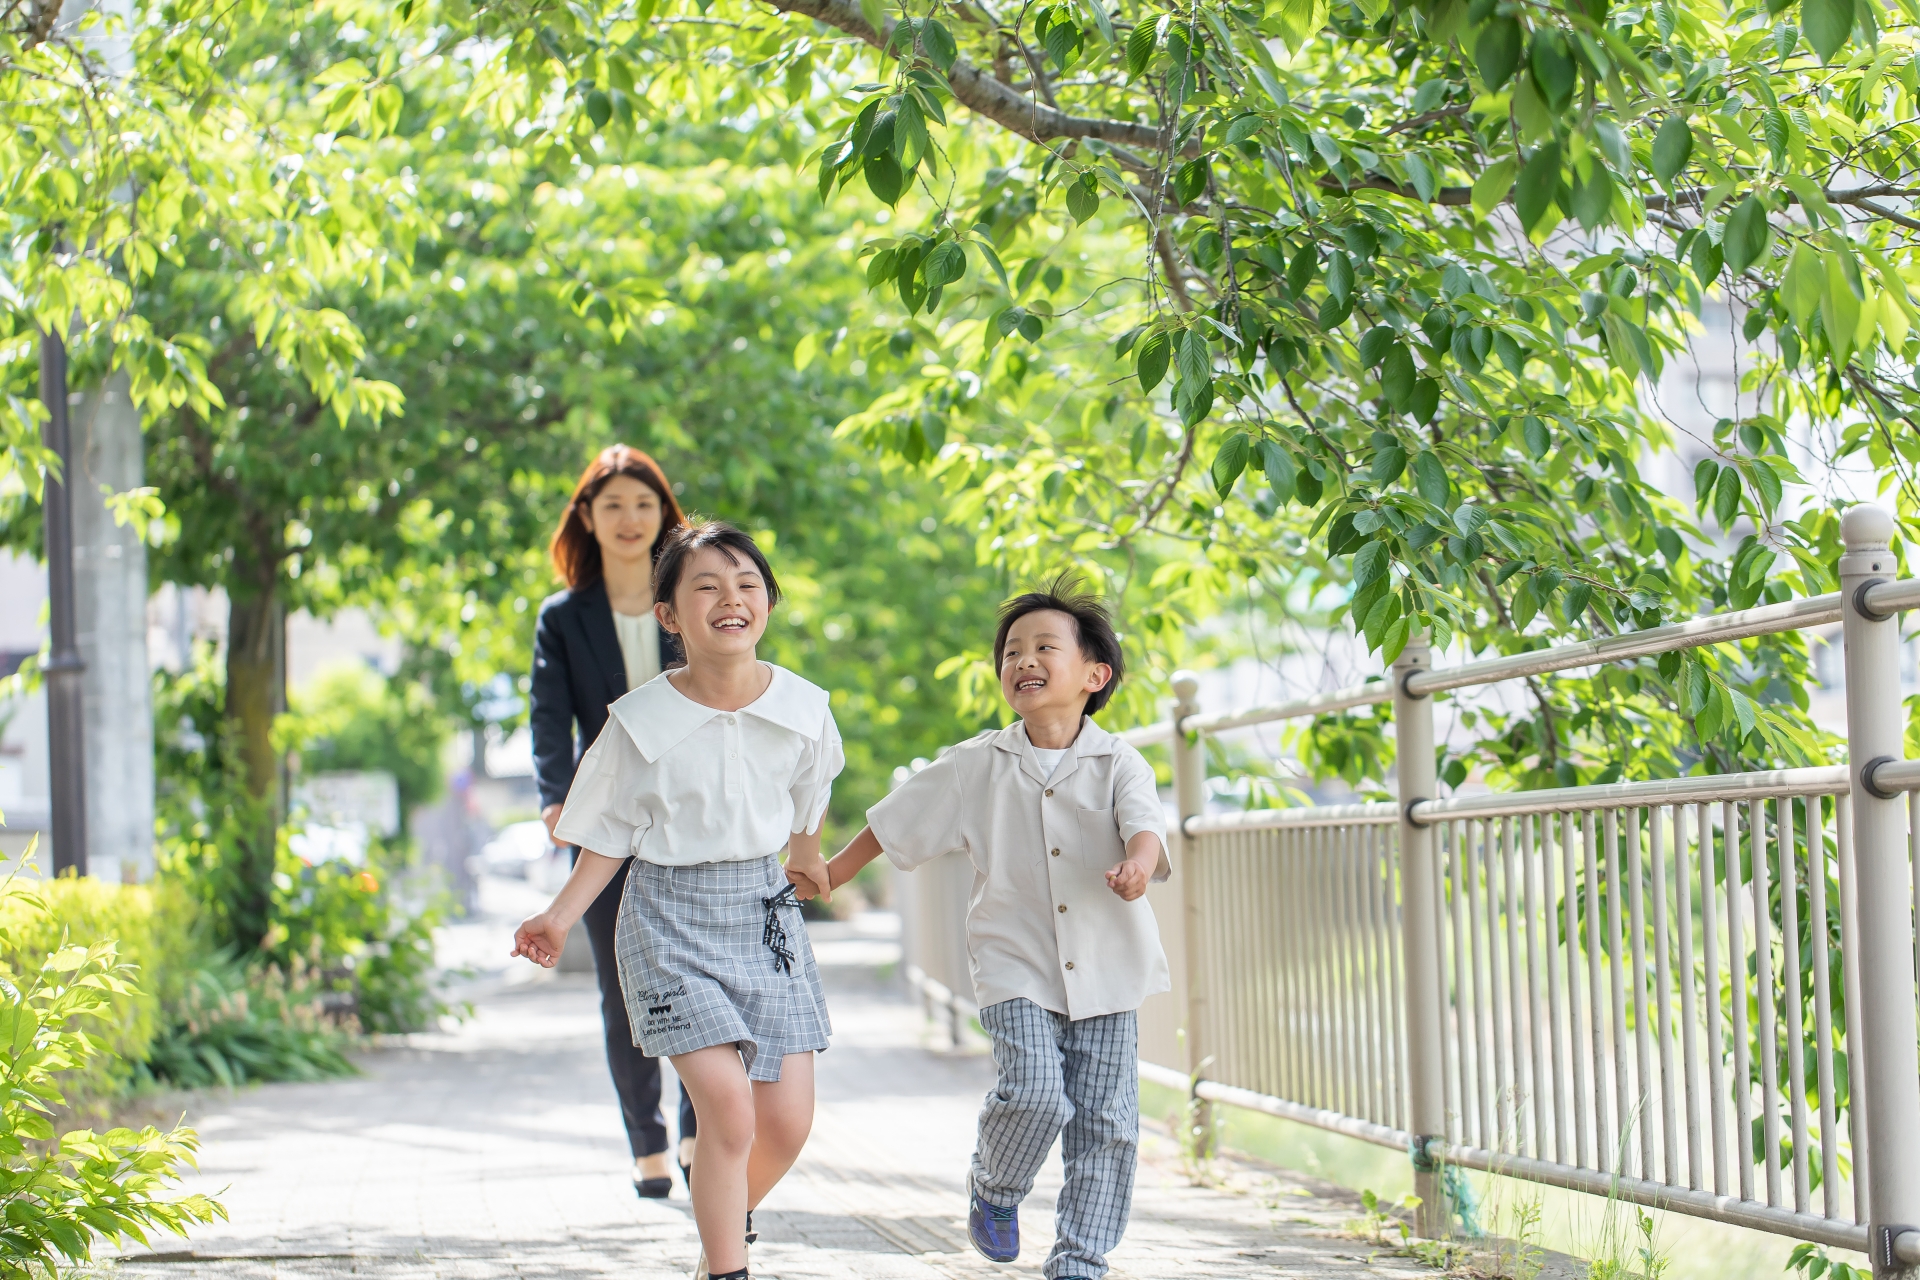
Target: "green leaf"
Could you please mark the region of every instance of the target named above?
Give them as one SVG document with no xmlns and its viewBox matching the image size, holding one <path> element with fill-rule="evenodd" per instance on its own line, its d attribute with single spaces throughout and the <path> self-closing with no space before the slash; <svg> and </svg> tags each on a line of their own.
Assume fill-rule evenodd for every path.
<svg viewBox="0 0 1920 1280">
<path fill-rule="evenodd" d="M 1136 375 L 1144 393 L 1150 393 L 1165 378 L 1172 352 L 1172 339 L 1166 331 L 1151 333 L 1136 348 Z"/>
<path fill-rule="evenodd" d="M 1352 580 L 1356 588 L 1365 587 L 1387 576 L 1390 563 L 1389 549 L 1385 543 L 1378 541 L 1369 541 L 1353 554 L 1351 568 Z"/>
<path fill-rule="evenodd" d="M 1475 42 L 1474 57 L 1476 67 L 1489 92 L 1497 92 L 1504 87 L 1518 66 L 1523 46 L 1524 36 L 1519 22 L 1511 17 L 1495 17 L 1485 24 Z"/>
<path fill-rule="evenodd" d="M 1416 380 L 1408 411 L 1411 416 L 1424 425 L 1432 421 L 1438 410 L 1440 394 L 1440 384 L 1435 378 L 1422 376 Z"/>
<path fill-rule="evenodd" d="M 1561 154 L 1558 142 L 1549 141 L 1536 149 L 1519 173 L 1515 193 L 1515 207 L 1523 227 L 1529 234 L 1539 225 L 1553 205 L 1560 181 Z"/>
<path fill-rule="evenodd" d="M 585 98 L 585 109 L 596 130 L 604 128 L 612 116 L 612 104 L 607 94 L 596 87 L 588 91 Z"/>
<path fill-rule="evenodd" d="M 1804 329 L 1820 306 L 1826 289 L 1827 275 L 1825 266 L 1816 250 L 1804 242 L 1795 246 L 1782 282 L 1781 296 L 1796 324 Z"/>
<path fill-rule="evenodd" d="M 1529 415 L 1522 423 L 1523 442 L 1530 456 L 1537 460 L 1544 458 L 1551 448 L 1551 436 L 1548 428 L 1540 418 Z"/>
<path fill-rule="evenodd" d="M 1590 168 L 1585 180 L 1580 179 L 1576 165 L 1574 183 L 1571 196 L 1572 212 L 1586 231 L 1591 232 L 1608 222 L 1614 188 L 1612 178 L 1606 167 L 1595 155 L 1589 158 Z"/>
<path fill-rule="evenodd" d="M 890 206 L 896 204 L 904 193 L 906 179 L 898 162 L 889 151 L 866 159 L 863 170 L 868 187 L 874 196 Z"/>
<path fill-rule="evenodd" d="M 1730 529 L 1739 514 L 1741 487 L 1736 469 L 1729 467 L 1721 471 L 1716 486 L 1714 496 L 1714 511 L 1716 519 L 1723 529 Z"/>
<path fill-rule="evenodd" d="M 1755 458 L 1752 462 L 1752 486 L 1765 512 L 1770 515 L 1778 509 L 1784 495 L 1782 480 L 1766 458 Z"/>
<path fill-rule="evenodd" d="M 1330 296 L 1344 307 L 1350 303 L 1354 281 L 1354 269 L 1350 258 L 1345 251 L 1335 250 L 1329 258 L 1325 282 Z"/>
<path fill-rule="evenodd" d="M 1394 330 L 1390 326 L 1380 325 L 1369 330 L 1362 337 L 1358 345 L 1358 352 L 1362 367 L 1368 369 L 1376 368 L 1385 357 L 1396 336 Z"/>
<path fill-rule="evenodd" d="M 1416 373 L 1411 353 L 1405 345 L 1395 342 L 1390 347 L 1383 359 L 1380 377 L 1382 393 L 1390 407 L 1402 412 L 1410 405 Z"/>
<path fill-rule="evenodd" d="M 1756 196 L 1750 195 L 1729 215 L 1722 243 L 1722 249 L 1727 267 L 1737 275 L 1759 260 L 1766 247 L 1771 232 L 1765 207 Z"/>
<path fill-rule="evenodd" d="M 1086 173 L 1067 185 L 1065 199 L 1067 209 L 1077 224 L 1083 224 L 1097 212 L 1102 199 L 1097 181 L 1092 173 Z"/>
<path fill-rule="evenodd" d="M 1205 191 L 1211 176 L 1210 156 L 1202 155 L 1183 163 L 1175 173 L 1174 182 L 1175 196 L 1182 206 L 1190 204 Z"/>
<path fill-rule="evenodd" d="M 1694 143 L 1693 133 L 1685 116 L 1677 112 L 1668 116 L 1656 134 L 1651 153 L 1651 168 L 1656 179 L 1662 186 L 1671 190 L 1677 175 L 1684 169 L 1692 154 Z"/>
<path fill-rule="evenodd" d="M 1549 27 L 1535 29 L 1530 43 L 1529 64 L 1533 79 L 1542 97 L 1554 112 L 1563 111 L 1570 102 L 1578 79 L 1576 66 L 1565 39 L 1558 30 Z"/>
<path fill-rule="evenodd" d="M 1212 364 L 1206 337 L 1202 330 L 1195 328 L 1182 332 L 1175 341 L 1176 372 L 1179 380 L 1187 382 L 1211 382 Z"/>
<path fill-rule="evenodd" d="M 1696 491 L 1696 502 L 1705 502 L 1712 495 L 1720 470 L 1719 464 L 1712 458 L 1702 458 L 1696 465 L 1693 477 Z"/>
<path fill-rule="evenodd" d="M 1563 614 L 1571 624 L 1583 615 L 1591 599 L 1593 588 L 1591 584 L 1581 581 L 1572 584 L 1565 593 L 1562 606 Z"/>
<path fill-rule="evenodd" d="M 1855 0 L 1801 0 L 1801 26 L 1809 43 L 1824 64 L 1831 62 L 1836 54 L 1847 42 L 1855 22 Z"/>
<path fill-rule="evenodd" d="M 929 290 L 939 289 L 961 278 L 966 270 L 966 260 L 964 251 L 959 243 L 949 240 L 938 245 L 926 258 L 921 267 L 922 275 Z"/>
<path fill-rule="evenodd" d="M 1375 452 L 1370 468 L 1370 476 L 1377 485 L 1385 486 L 1398 479 L 1405 469 L 1408 459 L 1405 449 L 1395 442 L 1384 446 Z"/>
<path fill-rule="evenodd" d="M 859 6 L 863 16 L 877 36 L 885 31 L 885 8 L 882 0 L 859 0 Z"/>
<path fill-rule="evenodd" d="M 1423 450 L 1414 457 L 1412 467 L 1416 488 L 1422 497 L 1438 506 L 1444 506 L 1449 496 L 1451 486 L 1444 466 L 1434 452 Z"/>
<path fill-rule="evenodd" d="M 1230 435 L 1222 445 L 1211 466 L 1210 473 L 1217 492 L 1222 498 L 1226 497 L 1245 468 L 1251 453 L 1251 442 L 1246 432 L 1236 431 Z"/>
<path fill-rule="evenodd" d="M 927 19 L 919 25 L 918 32 L 921 45 L 931 61 L 944 73 L 949 73 L 958 55 L 957 43 L 947 28 L 938 19 Z"/>
<path fill-rule="evenodd" d="M 1471 194 L 1472 206 L 1477 214 L 1483 218 L 1504 201 L 1513 184 L 1520 165 L 1516 157 L 1508 156 L 1487 167 L 1473 184 Z"/>
<path fill-rule="evenodd" d="M 1265 123 L 1262 117 L 1252 112 L 1247 112 L 1236 117 L 1229 124 L 1222 141 L 1222 146 L 1232 146 L 1258 133 Z"/>
<path fill-rule="evenodd" d="M 1274 495 L 1276 503 L 1284 503 L 1295 496 L 1297 480 L 1299 473 L 1291 453 L 1275 440 L 1262 438 L 1256 446 L 1256 456 Z"/>
<path fill-rule="evenodd" d="M 1155 50 L 1157 39 L 1158 21 L 1156 15 L 1143 14 L 1131 31 L 1126 44 L 1126 62 L 1130 78 L 1136 79 L 1146 71 Z"/>
</svg>

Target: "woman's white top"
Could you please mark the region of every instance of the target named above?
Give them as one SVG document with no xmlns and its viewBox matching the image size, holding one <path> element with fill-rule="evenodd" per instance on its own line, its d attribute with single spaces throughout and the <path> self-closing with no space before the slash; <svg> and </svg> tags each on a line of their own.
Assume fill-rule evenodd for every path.
<svg viewBox="0 0 1920 1280">
<path fill-rule="evenodd" d="M 766 664 L 773 677 L 766 691 L 752 704 L 733 713 L 708 707 L 683 695 L 664 672 L 611 704 L 607 724 L 581 761 L 555 831 L 555 839 L 615 858 L 633 856 L 658 865 L 677 866 L 760 858 L 784 849 L 791 834 L 818 830 L 829 801 L 832 783 L 845 761 L 826 691 L 777 665 Z"/>
<path fill-rule="evenodd" d="M 613 617 L 626 673 L 628 690 L 635 690 L 652 680 L 661 670 L 658 621 L 651 612 L 640 615 L 628 615 L 614 610 Z"/>
</svg>

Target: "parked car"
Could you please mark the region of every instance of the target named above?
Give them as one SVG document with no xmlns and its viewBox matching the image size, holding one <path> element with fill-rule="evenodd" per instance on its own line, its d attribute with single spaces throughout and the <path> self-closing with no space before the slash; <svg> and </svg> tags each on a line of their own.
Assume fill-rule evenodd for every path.
<svg viewBox="0 0 1920 1280">
<path fill-rule="evenodd" d="M 550 859 L 554 849 L 544 823 L 537 819 L 509 824 L 502 828 L 483 847 L 478 857 L 478 870 L 483 874 L 538 880 L 541 863 Z"/>
</svg>

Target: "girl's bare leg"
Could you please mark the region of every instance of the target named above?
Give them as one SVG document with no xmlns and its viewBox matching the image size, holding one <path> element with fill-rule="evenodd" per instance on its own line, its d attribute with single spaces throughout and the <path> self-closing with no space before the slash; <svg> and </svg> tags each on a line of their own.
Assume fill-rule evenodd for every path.
<svg viewBox="0 0 1920 1280">
<path fill-rule="evenodd" d="M 782 1061 L 781 1078 L 778 1082 L 752 1082 L 755 1135 L 747 1165 L 747 1207 L 756 1207 L 792 1166 L 810 1134 L 814 1108 L 814 1055 L 809 1052 L 787 1055 Z M 704 1138 L 706 1120 L 702 1111 L 701 1133 Z"/>
<path fill-rule="evenodd" d="M 755 1149 L 756 1089 L 766 1087 L 750 1084 L 737 1048 L 720 1044 L 670 1058 L 676 1072 L 691 1095 L 700 1121 L 696 1142 L 698 1174 L 692 1189 L 694 1213 L 710 1272 L 723 1274 L 747 1266 L 744 1227 L 748 1208 L 749 1160 Z"/>
</svg>

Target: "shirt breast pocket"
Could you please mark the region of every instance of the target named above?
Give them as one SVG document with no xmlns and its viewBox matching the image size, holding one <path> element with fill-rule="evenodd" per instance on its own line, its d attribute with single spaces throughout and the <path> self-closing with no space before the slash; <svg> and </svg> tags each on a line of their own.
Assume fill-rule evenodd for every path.
<svg viewBox="0 0 1920 1280">
<path fill-rule="evenodd" d="M 1091 869 L 1104 872 L 1118 865 L 1125 856 L 1124 845 L 1120 838 L 1113 810 L 1109 809 L 1079 809 L 1077 815 L 1080 841 L 1079 856 L 1083 865 Z"/>
</svg>

